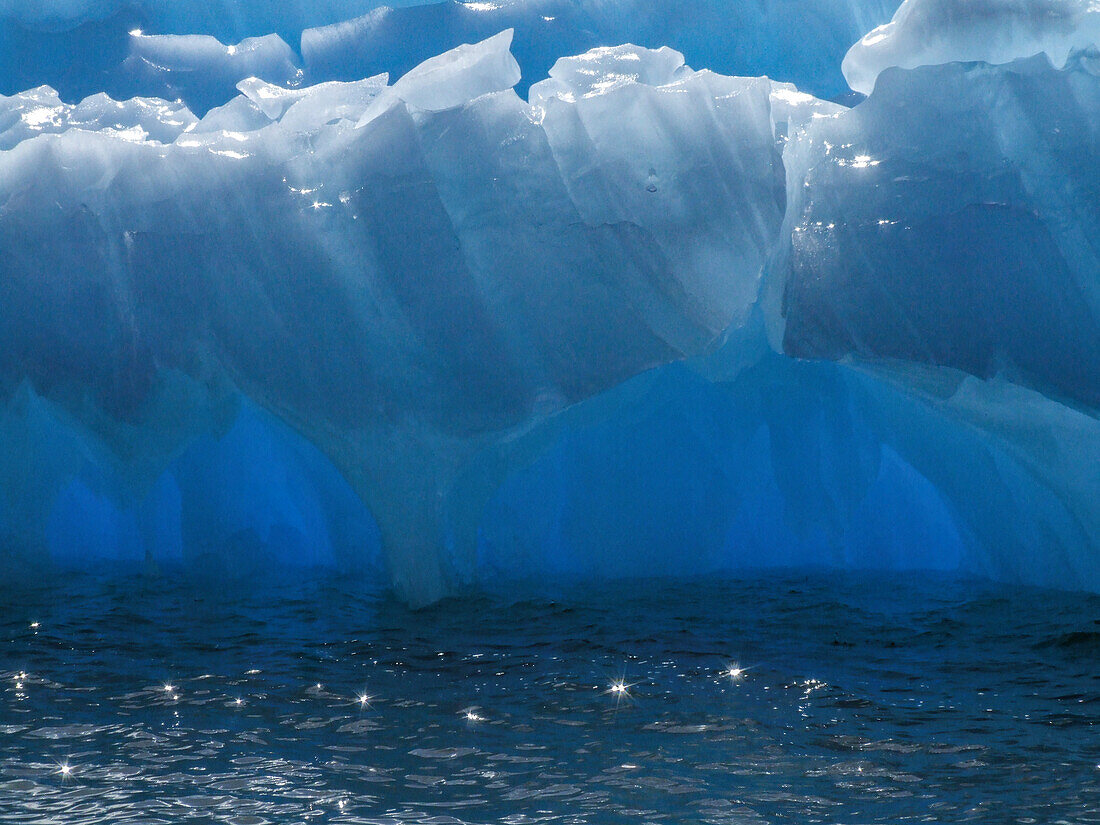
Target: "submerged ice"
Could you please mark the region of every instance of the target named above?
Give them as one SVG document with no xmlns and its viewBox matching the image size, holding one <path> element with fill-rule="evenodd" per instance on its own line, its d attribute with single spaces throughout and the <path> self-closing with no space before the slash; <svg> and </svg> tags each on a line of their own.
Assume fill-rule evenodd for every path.
<svg viewBox="0 0 1100 825">
<path fill-rule="evenodd" d="M 782 82 L 694 69 L 671 47 L 594 44 L 602 32 L 563 16 L 553 39 L 533 39 L 527 24 L 538 3 L 387 10 L 303 36 L 301 56 L 275 35 L 225 44 L 198 32 L 134 33 L 120 76 L 178 99 L 93 95 L 76 104 L 44 85 L 0 99 L 0 386 L 6 400 L 0 420 L 0 537 L 10 569 L 107 559 L 242 575 L 271 564 L 322 564 L 373 570 L 412 602 L 427 602 L 463 586 L 546 578 L 654 576 L 791 565 L 963 571 L 1011 581 L 1100 590 L 1100 395 L 1095 236 L 1098 82 L 1089 51 L 1032 57 L 1013 24 L 998 30 L 1014 45 L 979 55 L 1004 64 L 958 63 L 950 47 L 904 59 L 904 32 L 930 8 L 908 0 L 880 41 L 894 43 L 877 82 L 856 79 L 867 38 L 851 52 L 844 71 L 868 99 L 850 110 Z M 599 3 L 598 12 L 627 32 L 663 18 Z M 413 66 L 408 30 L 438 33 L 441 52 Z M 452 40 L 504 21 L 517 26 L 447 50 Z M 1088 28 L 1074 17 L 1061 43 L 1084 48 Z M 1001 18 L 974 13 L 943 40 Z M 775 37 L 776 55 L 807 54 Z M 555 59 L 531 75 L 532 54 Z M 849 42 L 880 21 L 863 19 Z"/>
</svg>

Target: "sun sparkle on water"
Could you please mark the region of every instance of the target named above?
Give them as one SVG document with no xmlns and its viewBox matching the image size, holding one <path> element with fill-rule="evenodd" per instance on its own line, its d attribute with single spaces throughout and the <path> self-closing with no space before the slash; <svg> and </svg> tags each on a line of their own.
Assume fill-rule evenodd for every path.
<svg viewBox="0 0 1100 825">
<path fill-rule="evenodd" d="M 985 598 L 966 628 L 942 626 L 951 609 L 929 611 L 928 587 L 890 595 L 891 625 L 882 627 L 879 595 L 826 582 L 793 593 L 784 578 L 770 602 L 736 584 L 679 591 L 652 601 L 572 603 L 568 611 L 482 601 L 430 618 L 351 591 L 342 597 L 335 625 L 299 621 L 300 600 L 263 591 L 247 609 L 266 632 L 261 641 L 236 637 L 237 601 L 215 615 L 176 624 L 163 647 L 147 628 L 167 618 L 164 595 L 107 592 L 91 620 L 95 589 L 71 615 L 51 613 L 49 638 L 25 632 L 31 612 L 21 605 L 7 625 L 7 661 L 31 665 L 35 674 L 7 669 L 9 690 L 0 692 L 4 745 L 0 752 L 0 790 L 0 820 L 13 804 L 55 822 L 75 822 L 94 803 L 96 822 L 122 822 L 164 817 L 163 799 L 205 803 L 210 820 L 303 822 L 320 815 L 367 822 L 382 807 L 403 807 L 425 821 L 446 805 L 466 812 L 465 821 L 502 822 L 531 805 L 547 810 L 545 825 L 632 819 L 632 811 L 666 809 L 669 821 L 691 821 L 729 790 L 729 776 L 737 775 L 740 804 L 762 821 L 858 820 L 869 825 L 895 825 L 906 813 L 913 779 L 951 822 L 967 816 L 976 777 L 990 784 L 1012 819 L 1069 820 L 1100 784 L 1087 707 L 1063 697 L 1086 695 L 1089 676 L 1055 668 L 1067 658 L 1064 640 L 1093 621 L 1097 602 L 1064 595 L 1064 615 L 1038 625 L 1020 625 Z M 991 695 L 967 697 L 973 681 L 950 672 L 931 680 L 946 641 L 1017 670 L 1023 662 L 1044 681 L 1040 698 L 1006 671 Z M 855 735 L 877 742 L 931 741 L 950 726 L 976 760 L 993 752 L 1051 778 L 1031 786 L 985 770 L 952 752 L 851 750 Z M 99 617 L 125 609 L 143 619 L 101 638 Z M 1068 720 L 1053 751 L 1047 728 L 1028 716 Z M 831 604 L 840 617 L 823 631 L 809 613 Z M 837 650 L 835 626 L 850 634 L 855 650 Z M 682 618 L 686 600 L 703 605 L 699 618 Z M 806 632 L 789 633 L 792 614 L 805 617 Z M 599 795 L 569 794 L 567 788 L 598 788 Z M 752 761 L 762 770 L 751 776 L 736 773 Z M 790 784 L 789 796 L 777 802 L 776 785 Z M 748 606 L 729 619 L 729 604 Z M 49 590 L 51 610 L 65 609 Z M 176 673 L 189 690 L 162 676 Z"/>
</svg>

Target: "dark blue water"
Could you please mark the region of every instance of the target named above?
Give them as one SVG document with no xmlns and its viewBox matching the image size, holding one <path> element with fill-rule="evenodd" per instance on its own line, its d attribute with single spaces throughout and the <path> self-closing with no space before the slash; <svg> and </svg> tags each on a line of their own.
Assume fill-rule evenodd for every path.
<svg viewBox="0 0 1100 825">
<path fill-rule="evenodd" d="M 70 823 L 204 822 L 247 823 L 895 823 L 908 822 L 1071 823 L 1100 822 L 1100 598 L 908 575 L 905 580 L 814 575 L 733 581 L 594 587 L 519 602 L 489 597 L 451 601 L 418 613 L 339 578 L 223 588 L 139 577 L 76 577 L 34 589 L 0 589 L 0 822 Z"/>
</svg>

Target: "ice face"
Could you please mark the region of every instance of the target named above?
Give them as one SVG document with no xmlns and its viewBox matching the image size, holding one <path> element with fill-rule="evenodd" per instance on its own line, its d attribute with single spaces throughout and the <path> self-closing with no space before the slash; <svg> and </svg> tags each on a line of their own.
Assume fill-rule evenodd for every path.
<svg viewBox="0 0 1100 825">
<path fill-rule="evenodd" d="M 173 143 L 123 139 L 116 131 L 75 129 L 26 138 L 0 157 L 0 199 L 10 206 L 0 230 L 3 247 L 5 385 L 29 381 L 37 395 L 76 418 L 145 421 L 132 436 L 158 426 L 147 409 L 171 369 L 201 384 L 228 385 L 293 425 L 332 458 L 376 515 L 392 578 L 414 601 L 435 597 L 457 577 L 470 575 L 478 511 L 454 505 L 455 476 L 469 456 L 645 369 L 705 350 L 727 328 L 745 323 L 757 289 L 760 267 L 783 216 L 783 175 L 768 82 L 690 72 L 674 52 L 629 51 L 638 76 L 625 79 L 606 53 L 591 55 L 582 97 L 566 72 L 531 106 L 510 90 L 518 75 L 507 32 L 432 60 L 388 88 L 383 78 L 283 92 L 257 79 L 244 81 L 237 101 L 182 129 Z M 123 530 L 94 484 L 64 485 L 66 507 Z M 646 114 L 659 129 L 616 115 L 624 106 Z M 212 518 L 265 536 L 245 518 Z"/>
<path fill-rule="evenodd" d="M 136 34 L 129 78 L 144 65 L 186 102 L 91 95 L 76 105 L 47 86 L 0 99 L 0 533 L 4 566 L 110 558 L 242 576 L 275 564 L 367 567 L 416 604 L 489 580 L 667 575 L 789 564 L 960 570 L 1015 581 L 1100 590 L 1098 323 L 1094 113 L 1100 106 L 1092 55 L 1076 55 L 1059 71 L 1043 57 L 1000 66 L 960 64 L 883 71 L 870 98 L 850 111 L 781 82 L 691 70 L 679 50 L 617 44 L 551 60 L 525 101 L 514 89 L 529 58 L 595 32 L 582 19 L 642 28 L 664 18 L 631 5 L 563 6 L 551 39 L 531 39 L 538 2 L 385 11 L 310 35 L 301 59 L 277 36 L 248 41 Z M 424 45 L 513 18 L 517 26 L 431 57 L 396 79 L 359 70 L 406 44 L 393 69 Z M 416 18 L 425 24 L 422 42 L 396 38 Z M 196 118 L 186 101 L 227 99 Z M 768 18 L 772 5 L 727 11 Z M 431 28 L 442 13 L 469 27 Z"/>
<path fill-rule="evenodd" d="M 950 368 L 888 363 L 806 361 L 764 353 L 750 365 L 722 378 L 699 370 L 698 361 L 645 374 L 561 415 L 532 460 L 518 462 L 488 497 L 479 530 L 478 566 L 484 582 L 583 580 L 694 575 L 772 567 L 801 566 L 890 570 L 943 569 L 1018 583 L 1092 590 L 1100 589 L 1100 511 L 1095 463 L 1100 457 L 1100 426 L 1094 416 L 1002 379 L 980 380 Z"/>
<path fill-rule="evenodd" d="M 1058 68 L 1063 67 L 1072 52 L 1100 45 L 1100 10 L 1091 0 L 904 0 L 891 21 L 865 34 L 848 52 L 843 61 L 843 72 L 852 89 L 869 95 L 879 74 L 888 67 L 912 68 L 961 61 L 979 61 L 1002 64 L 1044 52 Z"/>
<path fill-rule="evenodd" d="M 872 97 L 855 109 L 811 123 L 803 140 L 787 147 L 789 211 L 775 270 L 784 286 L 782 348 L 796 356 L 838 358 L 850 353 L 953 366 L 984 377 L 1000 373 L 1041 390 L 1094 406 L 1100 399 L 1100 262 L 1089 239 L 1097 228 L 1095 183 L 1100 167 L 1092 115 L 1100 103 L 1100 80 L 1080 61 L 1060 71 L 1039 57 L 998 68 L 958 64 L 882 74 Z"/>
<path fill-rule="evenodd" d="M 756 298 L 757 277 L 783 209 L 781 165 L 777 157 L 772 112 L 773 84 L 765 79 L 728 78 L 687 69 L 680 54 L 669 49 L 655 51 L 625 46 L 561 60 L 551 70 L 551 78 L 532 87 L 530 95 L 567 188 L 588 226 L 640 226 L 657 245 L 656 250 L 701 324 L 703 336 L 693 344 L 678 331 L 679 348 L 690 352 L 731 324 L 741 325 Z M 649 297 L 641 284 L 632 288 L 638 302 Z M 775 159 L 763 165 L 758 161 L 771 155 Z"/>
<path fill-rule="evenodd" d="M 684 366 L 672 366 L 632 381 L 611 415 L 594 415 L 592 410 L 572 410 L 560 437 L 531 464 L 511 474 L 491 497 L 482 522 L 478 564 L 506 582 L 536 577 L 592 579 L 697 575 L 753 568 L 810 564 L 819 567 L 902 569 L 910 567 L 956 569 L 969 563 L 970 544 L 962 538 L 956 512 L 929 481 L 876 432 L 867 400 L 854 373 L 832 365 L 767 356 L 729 380 L 713 381 Z"/>
<path fill-rule="evenodd" d="M 82 422 L 25 384 L 18 388 L 0 410 L 0 432 L 4 443 L 0 480 L 0 536 L 5 549 L 0 566 L 6 573 L 41 570 L 44 558 L 63 566 L 89 567 L 107 561 L 135 562 L 194 575 L 249 576 L 277 566 L 324 566 L 382 575 L 377 528 L 368 511 L 330 461 L 294 431 L 240 396 L 201 386 L 178 373 L 164 373 L 142 409 L 123 422 L 104 417 Z"/>
</svg>

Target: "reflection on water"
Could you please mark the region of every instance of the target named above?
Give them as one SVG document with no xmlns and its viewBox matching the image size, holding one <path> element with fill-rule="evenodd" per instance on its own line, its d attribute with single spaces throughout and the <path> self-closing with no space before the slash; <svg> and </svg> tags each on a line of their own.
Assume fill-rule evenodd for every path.
<svg viewBox="0 0 1100 825">
<path fill-rule="evenodd" d="M 139 577 L 77 578 L 36 589 L 0 590 L 0 822 L 455 823 L 726 823 L 1075 822 L 1100 821 L 1100 598 L 910 576 L 904 581 L 817 575 L 563 591 L 553 600 L 458 599 L 416 614 L 349 581 L 269 582 L 232 592 Z"/>
</svg>

